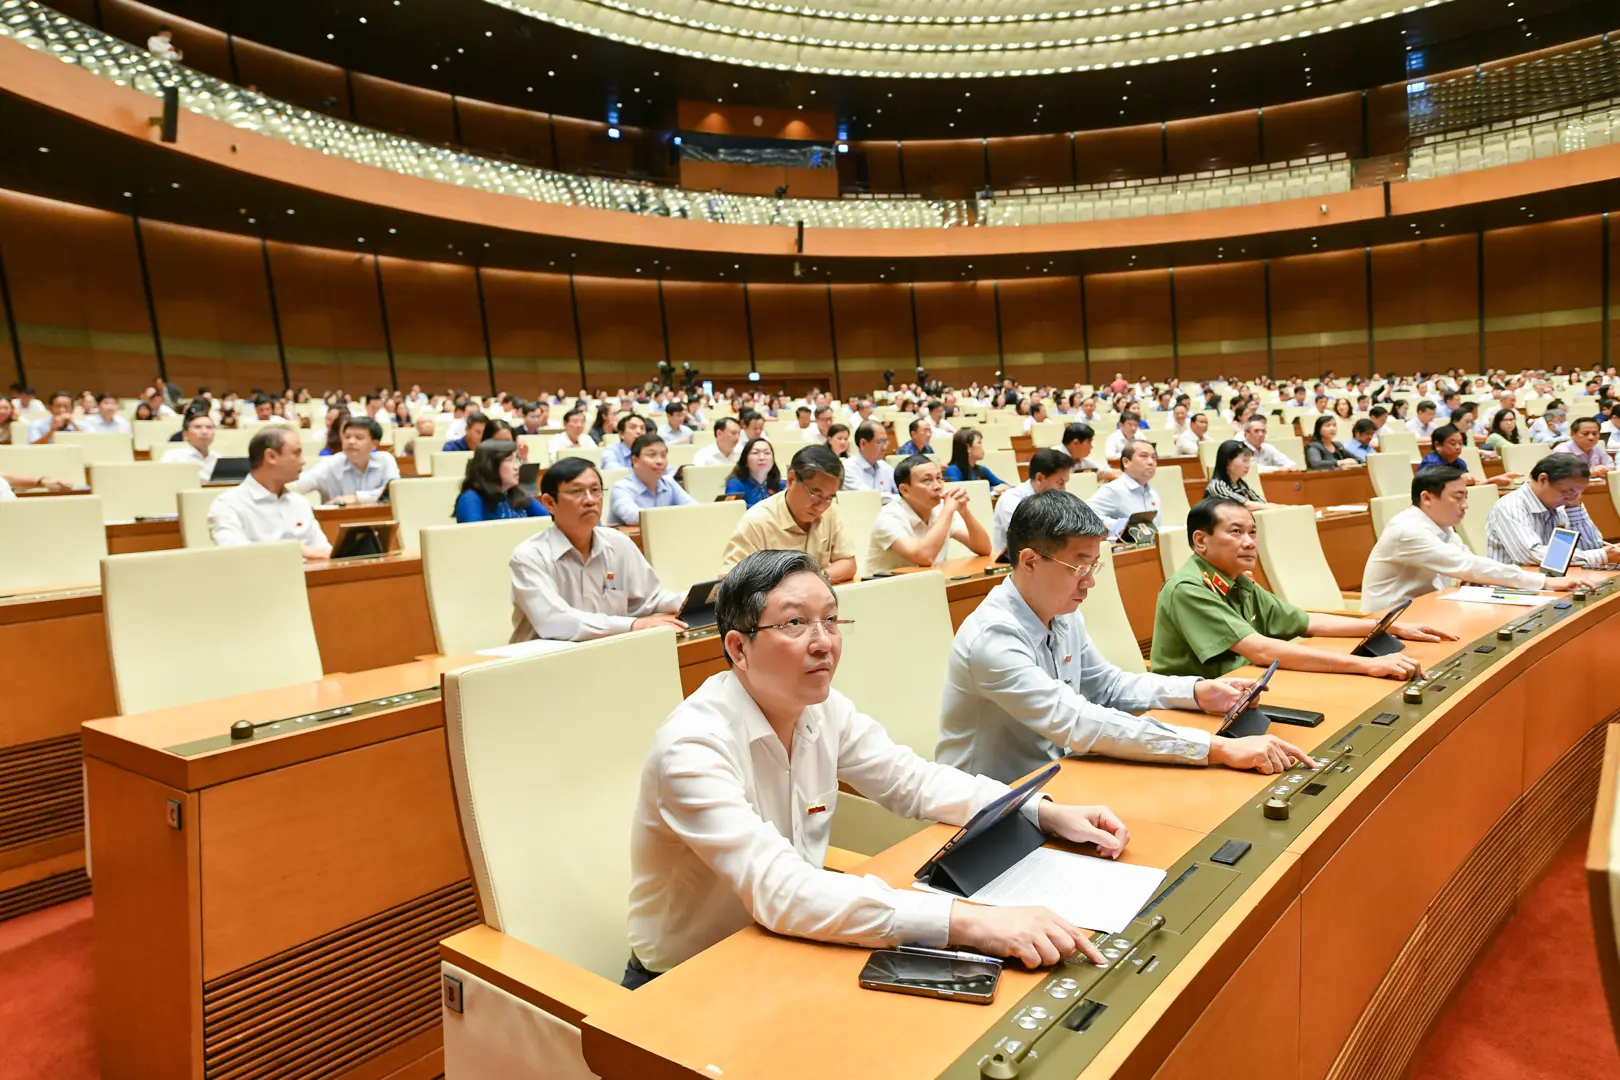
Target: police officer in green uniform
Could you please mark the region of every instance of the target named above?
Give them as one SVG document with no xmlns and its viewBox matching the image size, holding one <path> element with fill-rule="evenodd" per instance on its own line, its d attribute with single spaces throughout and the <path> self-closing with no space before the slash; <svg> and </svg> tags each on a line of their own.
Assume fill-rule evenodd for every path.
<svg viewBox="0 0 1620 1080">
<path fill-rule="evenodd" d="M 1162 588 L 1156 606 L 1151 663 L 1154 674 L 1217 678 L 1249 663 L 1263 667 L 1276 660 L 1282 668 L 1406 679 L 1418 674 L 1422 664 L 1404 652 L 1375 658 L 1321 650 L 1289 640 L 1296 637 L 1364 637 L 1377 620 L 1307 612 L 1262 589 L 1252 578 L 1258 551 L 1253 514 L 1238 501 L 1206 498 L 1191 509 L 1186 522 L 1193 554 Z M 1456 635 L 1432 627 L 1396 622 L 1389 632 L 1408 640 L 1427 641 L 1456 640 Z"/>
</svg>

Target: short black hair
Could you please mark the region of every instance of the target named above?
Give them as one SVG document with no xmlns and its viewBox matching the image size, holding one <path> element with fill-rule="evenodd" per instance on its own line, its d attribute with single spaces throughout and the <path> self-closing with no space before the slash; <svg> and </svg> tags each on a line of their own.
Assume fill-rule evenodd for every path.
<svg viewBox="0 0 1620 1080">
<path fill-rule="evenodd" d="M 631 458 L 639 457 L 644 450 L 653 445 L 665 445 L 664 440 L 657 433 L 646 433 L 634 440 L 631 446 Z"/>
<path fill-rule="evenodd" d="M 909 483 L 912 471 L 917 467 L 936 464 L 932 459 L 923 454 L 915 453 L 908 456 L 895 467 L 894 478 L 897 487 Z"/>
<path fill-rule="evenodd" d="M 818 475 L 829 475 L 842 482 L 843 472 L 841 460 L 828 447 L 818 444 L 811 444 L 802 448 L 793 455 L 789 465 L 789 471 L 801 482 L 805 482 Z"/>
<path fill-rule="evenodd" d="M 565 423 L 577 416 L 583 419 L 586 415 L 582 409 L 576 407 L 570 409 L 565 413 L 563 418 Z M 470 417 L 467 423 L 471 424 L 472 420 Z M 475 416 L 480 416 L 483 414 L 475 414 Z"/>
<path fill-rule="evenodd" d="M 1139 414 L 1133 411 L 1127 411 L 1120 414 L 1119 419 L 1120 427 L 1128 420 L 1140 424 L 1141 418 Z"/>
<path fill-rule="evenodd" d="M 714 434 L 718 436 L 724 432 L 728 424 L 737 424 L 738 422 L 734 417 L 726 416 L 718 419 L 713 423 L 712 428 Z"/>
<path fill-rule="evenodd" d="M 921 416 L 909 422 L 908 433 L 915 435 L 919 427 L 929 422 L 926 416 Z"/>
<path fill-rule="evenodd" d="M 1549 483 L 1556 483 L 1577 477 L 1590 479 L 1590 469 L 1586 461 L 1572 454 L 1562 453 L 1554 453 L 1543 457 L 1531 467 L 1529 476 L 1532 480 L 1545 477 Z"/>
<path fill-rule="evenodd" d="M 1415 506 L 1420 505 L 1422 494 L 1426 492 L 1438 497 L 1450 483 L 1466 479 L 1468 474 L 1464 469 L 1453 466 L 1428 466 L 1418 470 L 1414 476 L 1410 490 L 1411 503 Z"/>
<path fill-rule="evenodd" d="M 1233 499 L 1221 498 L 1207 498 L 1199 501 L 1190 508 L 1186 523 L 1188 539 L 1190 544 L 1195 533 L 1200 531 L 1211 535 L 1219 522 L 1219 512 L 1226 508 L 1234 508 L 1241 511 L 1246 509 L 1243 503 Z"/>
<path fill-rule="evenodd" d="M 831 415 L 833 411 L 831 407 L 827 405 L 822 405 L 817 408 L 814 413 L 814 416 L 818 419 L 824 414 Z"/>
<path fill-rule="evenodd" d="M 1095 436 L 1094 429 L 1087 423 L 1078 421 L 1067 424 L 1063 431 L 1061 441 L 1065 445 L 1078 441 L 1094 440 Z"/>
<path fill-rule="evenodd" d="M 1046 448 L 1035 452 L 1030 459 L 1028 469 L 1029 479 L 1033 480 L 1038 477 L 1044 477 L 1059 473 L 1067 474 L 1073 471 L 1074 459 L 1064 451 Z"/>
<path fill-rule="evenodd" d="M 795 415 L 812 414 L 812 410 L 808 406 L 802 405 L 796 408 Z"/>
<path fill-rule="evenodd" d="M 857 445 L 874 440 L 877 436 L 880 425 L 872 421 L 863 421 L 857 428 L 855 432 L 855 441 Z"/>
<path fill-rule="evenodd" d="M 561 485 L 575 479 L 587 471 L 597 473 L 600 484 L 600 472 L 595 464 L 585 457 L 563 457 L 543 471 L 540 483 L 540 493 L 555 499 L 559 496 Z"/>
<path fill-rule="evenodd" d="M 1007 560 L 1015 565 L 1022 550 L 1027 547 L 1046 555 L 1052 555 L 1069 540 L 1076 537 L 1106 538 L 1109 530 L 1105 523 L 1084 501 L 1065 489 L 1051 489 L 1031 496 L 1021 501 L 1013 512 L 1007 531 Z"/>
<path fill-rule="evenodd" d="M 750 637 L 757 632 L 769 593 L 789 577 L 801 573 L 815 574 L 825 585 L 828 581 L 815 557 L 803 551 L 767 549 L 753 552 L 742 559 L 725 574 L 715 598 L 716 622 L 728 666 L 733 659 L 724 643 L 732 629 Z"/>
<path fill-rule="evenodd" d="M 1416 409 L 1421 412 L 1426 410 L 1433 411 L 1436 409 L 1435 401 L 1424 399 L 1417 402 Z"/>
<path fill-rule="evenodd" d="M 739 420 L 744 429 L 751 423 L 757 420 L 763 421 L 765 417 L 755 409 L 749 408 L 744 408 L 739 414 Z"/>
<path fill-rule="evenodd" d="M 255 469 L 262 465 L 266 453 L 271 450 L 281 451 L 289 435 L 296 440 L 298 436 L 296 431 L 288 424 L 272 424 L 259 429 L 249 441 L 248 454 L 250 469 Z"/>
<path fill-rule="evenodd" d="M 647 427 L 646 419 L 633 412 L 629 412 L 619 418 L 616 429 L 619 434 L 623 435 L 629 422 L 633 420 L 638 420 L 642 422 L 644 429 Z"/>
<path fill-rule="evenodd" d="M 110 399 L 116 402 L 118 399 L 118 395 L 110 391 L 105 391 L 97 395 L 97 403 Z"/>
<path fill-rule="evenodd" d="M 1369 411 L 1369 418 L 1376 419 L 1388 415 L 1389 409 L 1380 404 L 1374 404 Z"/>
<path fill-rule="evenodd" d="M 669 413 L 681 412 L 687 412 L 687 405 L 682 400 L 672 400 L 666 405 L 665 410 L 666 417 Z"/>
<path fill-rule="evenodd" d="M 365 416 L 352 416 L 343 423 L 341 431 L 346 431 L 352 428 L 360 428 L 366 430 L 374 442 L 380 442 L 382 437 L 381 425 L 372 418 Z"/>
<path fill-rule="evenodd" d="M 1377 426 L 1370 418 L 1362 418 L 1355 421 L 1352 428 L 1352 435 L 1363 434 L 1377 431 Z"/>
<path fill-rule="evenodd" d="M 1583 424 L 1590 423 L 1598 427 L 1601 431 L 1601 424 L 1594 416 L 1582 416 L 1571 421 L 1569 431 L 1572 436 Z"/>
<path fill-rule="evenodd" d="M 1434 429 L 1431 435 L 1431 445 L 1436 449 L 1453 435 L 1461 434 L 1461 429 L 1454 424 L 1448 423 Z M 1465 448 L 1468 440 L 1464 438 Z"/>
</svg>

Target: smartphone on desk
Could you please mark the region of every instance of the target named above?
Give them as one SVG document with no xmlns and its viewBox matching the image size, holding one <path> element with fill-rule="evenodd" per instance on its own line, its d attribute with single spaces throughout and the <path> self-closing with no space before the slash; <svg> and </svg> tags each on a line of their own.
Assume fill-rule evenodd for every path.
<svg viewBox="0 0 1620 1080">
<path fill-rule="evenodd" d="M 994 999 L 1002 967 L 992 959 L 965 959 L 944 951 L 881 949 L 871 954 L 859 977 L 859 984 L 862 988 L 989 1005 Z"/>
</svg>

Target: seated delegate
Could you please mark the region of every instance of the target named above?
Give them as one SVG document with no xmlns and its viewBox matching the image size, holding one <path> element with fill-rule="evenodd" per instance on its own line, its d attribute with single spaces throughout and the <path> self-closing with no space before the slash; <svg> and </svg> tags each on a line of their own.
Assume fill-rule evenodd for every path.
<svg viewBox="0 0 1620 1080">
<path fill-rule="evenodd" d="M 1157 470 L 1157 453 L 1152 443 L 1134 439 L 1126 442 L 1121 453 L 1122 475 L 1103 485 L 1087 500 L 1093 511 L 1101 517 L 1110 530 L 1110 538 L 1119 538 L 1131 517 L 1138 512 L 1153 511 L 1152 525 L 1156 530 L 1162 524 L 1160 496 L 1150 487 Z"/>
<path fill-rule="evenodd" d="M 1003 493 L 995 504 L 992 523 L 991 552 L 998 555 L 1007 550 L 1007 532 L 1013 513 L 1024 500 L 1044 490 L 1065 489 L 1074 467 L 1073 459 L 1062 450 L 1044 449 L 1035 452 L 1029 463 L 1029 479 Z"/>
<path fill-rule="evenodd" d="M 1151 662 L 1152 671 L 1163 674 L 1217 677 L 1250 663 L 1263 667 L 1276 660 L 1285 669 L 1408 678 L 1422 669 L 1419 661 L 1407 653 L 1362 658 L 1293 642 L 1296 637 L 1360 637 L 1370 632 L 1377 620 L 1307 612 L 1260 587 L 1251 576 L 1258 562 L 1253 513 L 1235 501 L 1205 499 L 1192 507 L 1186 523 L 1193 554 L 1161 589 L 1156 605 Z M 1456 635 L 1432 627 L 1397 622 L 1389 628 L 1397 637 L 1421 641 L 1456 640 Z"/>
<path fill-rule="evenodd" d="M 1253 453 L 1251 444 L 1241 440 L 1226 440 L 1218 447 L 1211 477 L 1206 486 L 1203 498 L 1236 501 L 1251 510 L 1266 509 L 1268 504 L 1245 480 L 1252 467 Z"/>
<path fill-rule="evenodd" d="M 182 444 L 165 451 L 161 459 L 163 463 L 190 463 L 198 466 L 199 482 L 205 483 L 210 480 L 220 457 L 211 449 L 217 432 L 215 422 L 206 411 L 188 413 L 182 434 L 184 440 Z"/>
<path fill-rule="evenodd" d="M 725 548 L 718 572 L 723 575 L 749 555 L 757 551 L 777 549 L 802 551 L 811 555 L 834 584 L 854 579 L 856 569 L 855 551 L 835 499 L 843 480 L 841 461 L 826 447 L 809 443 L 794 454 L 790 462 L 786 489 L 748 508 Z"/>
<path fill-rule="evenodd" d="M 1363 463 L 1336 441 L 1337 431 L 1337 418 L 1330 414 L 1316 418 L 1312 438 L 1305 444 L 1307 470 L 1327 470 L 1346 467 L 1352 467 Z"/>
<path fill-rule="evenodd" d="M 721 587 L 717 604 L 719 632 L 729 669 L 706 680 L 660 727 L 646 758 L 630 841 L 632 881 L 628 919 L 631 953 L 623 984 L 634 989 L 752 923 L 778 934 L 871 947 L 903 943 L 961 947 L 1039 967 L 1078 954 L 1098 963 L 1102 957 L 1083 932 L 1045 908 L 971 905 L 942 894 L 889 886 L 874 876 L 842 874 L 823 868 L 842 783 L 896 814 L 959 825 L 1008 789 L 1002 783 L 929 762 L 891 740 L 881 725 L 831 686 L 846 636 L 856 629 L 839 620 L 838 600 L 812 554 L 770 549 L 740 559 Z M 1071 806 L 1033 798 L 1020 811 L 1051 836 L 1097 845 L 1100 855 L 1117 858 L 1128 842 L 1128 831 L 1107 808 Z"/>
<path fill-rule="evenodd" d="M 1093 584 L 1108 528 L 1084 502 L 1065 490 L 1048 490 L 1023 500 L 1009 521 L 1007 555 L 1012 571 L 962 623 L 952 645 L 941 710 L 941 733 L 935 757 L 941 763 L 1009 782 L 1067 753 L 1189 764 L 1222 764 L 1272 773 L 1309 759 L 1297 748 L 1269 734 L 1230 740 L 1133 714 L 1150 708 L 1179 708 L 1223 714 L 1251 684 L 1246 680 L 1127 673 L 1107 661 L 1088 637 L 1079 609 Z"/>
<path fill-rule="evenodd" d="M 376 504 L 387 491 L 390 482 L 400 477 L 398 464 L 392 455 L 377 448 L 382 432 L 377 420 L 362 416 L 349 418 L 342 426 L 341 452 L 324 458 L 290 486 L 301 494 L 318 490 L 325 502 L 338 505 Z"/>
<path fill-rule="evenodd" d="M 990 554 L 990 537 L 983 524 L 973 515 L 966 490 L 945 488 L 940 465 L 921 454 L 912 454 L 896 465 L 895 476 L 900 498 L 884 504 L 872 526 L 867 561 L 868 572 L 874 573 L 912 566 L 937 566 L 945 561 L 949 541 L 954 538 L 979 556 Z"/>
<path fill-rule="evenodd" d="M 258 430 L 248 442 L 249 474 L 242 483 L 221 493 L 210 505 L 208 520 L 212 542 L 219 547 L 292 540 L 299 542 L 305 559 L 325 559 L 332 551 L 307 498 L 289 488 L 303 470 L 302 445 L 297 431 L 290 426 L 276 424 Z"/>
<path fill-rule="evenodd" d="M 1567 591 L 1579 582 L 1574 578 L 1549 579 L 1543 574 L 1473 554 L 1455 530 L 1464 518 L 1468 502 L 1466 478 L 1460 469 L 1432 466 L 1418 471 L 1411 484 L 1411 505 L 1394 516 L 1385 527 L 1369 557 L 1362 580 L 1364 610 L 1382 610 L 1406 600 L 1462 582 L 1470 582 L 1540 590 Z"/>
<path fill-rule="evenodd" d="M 563 458 L 545 472 L 541 480 L 539 502 L 556 524 L 517 544 L 509 563 L 514 598 L 513 643 L 539 638 L 580 641 L 662 625 L 686 629 L 676 615 L 684 600 L 684 594 L 663 589 L 657 575 L 635 542 L 622 532 L 601 526 L 604 498 L 599 471 L 585 458 Z"/>
<path fill-rule="evenodd" d="M 875 490 L 886 496 L 898 495 L 892 467 L 885 459 L 889 438 L 886 426 L 873 421 L 865 421 L 856 428 L 854 439 L 854 452 L 845 460 L 842 484 L 844 490 Z"/>
<path fill-rule="evenodd" d="M 454 518 L 459 523 L 472 523 L 526 517 L 548 516 L 546 509 L 518 484 L 521 464 L 518 444 L 505 440 L 483 441 L 468 462 L 461 490 L 454 507 Z"/>
<path fill-rule="evenodd" d="M 607 524 L 611 526 L 639 526 L 641 511 L 648 508 L 693 505 L 697 502 L 668 473 L 668 447 L 661 435 L 642 435 L 631 446 L 631 474 L 615 482 L 609 494 Z"/>
<path fill-rule="evenodd" d="M 749 508 L 782 491 L 785 486 L 775 461 L 773 447 L 767 439 L 753 439 L 742 449 L 734 469 L 727 478 L 724 492 L 725 496 L 740 496 Z"/>
<path fill-rule="evenodd" d="M 1527 483 L 1500 498 L 1486 516 L 1487 556 L 1495 561 L 1514 565 L 1537 566 L 1543 561 L 1555 527 L 1574 529 L 1578 536 L 1572 564 L 1599 570 L 1620 563 L 1620 545 L 1605 543 L 1582 503 L 1590 474 L 1586 462 L 1572 455 L 1553 453 L 1532 465 Z"/>
<path fill-rule="evenodd" d="M 944 479 L 948 482 L 983 480 L 989 483 L 992 495 L 1007 490 L 1010 485 L 981 463 L 986 453 L 982 433 L 971 427 L 964 427 L 953 434 L 951 460 L 944 471 Z"/>
</svg>

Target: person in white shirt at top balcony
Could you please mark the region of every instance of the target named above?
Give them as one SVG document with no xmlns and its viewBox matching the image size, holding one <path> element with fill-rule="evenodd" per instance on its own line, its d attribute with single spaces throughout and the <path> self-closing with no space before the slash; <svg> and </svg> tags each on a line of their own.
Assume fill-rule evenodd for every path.
<svg viewBox="0 0 1620 1080">
<path fill-rule="evenodd" d="M 74 401 L 71 395 L 64 391 L 57 391 L 51 395 L 49 406 L 49 414 L 32 422 L 28 430 L 28 442 L 34 445 L 51 444 L 57 432 L 80 432 L 85 430 L 73 420 Z"/>
<path fill-rule="evenodd" d="M 876 490 L 887 498 L 898 495 L 893 468 L 885 459 L 889 442 L 887 427 L 879 422 L 868 421 L 859 425 L 855 433 L 855 451 L 844 460 L 842 490 Z"/>
<path fill-rule="evenodd" d="M 913 453 L 895 467 L 894 475 L 900 498 L 886 503 L 873 523 L 867 560 L 868 571 L 874 573 L 914 566 L 936 566 L 944 562 L 950 539 L 954 538 L 979 556 L 991 554 L 990 535 L 973 514 L 965 490 L 945 488 L 941 466 L 925 456 Z"/>
<path fill-rule="evenodd" d="M 930 762 L 892 741 L 879 724 L 831 686 L 846 638 L 858 642 L 858 626 L 839 619 L 838 598 L 809 554 L 771 549 L 746 556 L 726 577 L 717 598 L 718 628 L 729 670 L 711 677 L 673 712 L 656 734 L 644 767 L 631 839 L 632 884 L 628 918 L 631 953 L 623 985 L 636 988 L 750 924 L 778 934 L 870 947 L 908 943 L 936 947 L 955 946 L 1040 967 L 1080 954 L 1095 964 L 1103 959 L 1084 933 L 1045 908 L 971 905 L 939 893 L 891 887 L 874 876 L 831 872 L 823 867 L 841 783 L 903 817 L 960 824 L 1008 789 L 1002 783 Z M 1095 844 L 1103 857 L 1117 857 L 1127 844 L 1129 832 L 1107 808 L 1070 806 L 1036 797 L 1018 811 L 1053 836 Z"/>
<path fill-rule="evenodd" d="M 219 458 L 211 449 L 216 433 L 215 421 L 209 413 L 200 411 L 189 414 L 184 427 L 182 444 L 165 451 L 161 460 L 168 463 L 183 462 L 197 464 L 199 471 L 199 481 L 205 483 L 210 480 Z"/>
<path fill-rule="evenodd" d="M 668 448 L 659 435 L 644 435 L 636 440 L 631 446 L 631 475 L 618 480 L 611 489 L 606 523 L 613 526 L 639 525 L 641 510 L 648 508 L 693 505 L 697 502 L 668 475 Z"/>
<path fill-rule="evenodd" d="M 167 25 L 160 25 L 156 33 L 147 39 L 146 45 L 147 51 L 160 58 L 174 62 L 179 62 L 183 60 L 183 51 L 173 43 L 173 29 Z"/>
<path fill-rule="evenodd" d="M 1105 443 L 1104 458 L 1111 461 L 1122 456 L 1125 445 L 1136 438 L 1141 425 L 1139 414 L 1133 411 L 1123 411 L 1120 415 L 1117 429 L 1109 435 Z"/>
<path fill-rule="evenodd" d="M 390 482 L 401 477 L 397 462 L 392 455 L 377 448 L 382 434 L 380 426 L 373 418 L 354 416 L 345 421 L 342 430 L 342 453 L 324 456 L 316 465 L 288 486 L 290 490 L 303 494 L 318 490 L 326 503 L 338 505 L 373 504 L 380 501 Z"/>
<path fill-rule="evenodd" d="M 1198 445 L 1209 440 L 1208 430 L 1209 424 L 1208 416 L 1201 412 L 1193 415 L 1188 421 L 1185 430 L 1176 437 L 1175 451 L 1178 456 L 1189 457 L 1196 457 L 1199 452 Z"/>
<path fill-rule="evenodd" d="M 605 499 L 599 471 L 585 458 L 564 458 L 546 470 L 540 482 L 540 503 L 552 516 L 555 526 L 526 539 L 515 548 L 509 564 L 514 598 L 513 643 L 539 638 L 580 641 L 664 625 L 683 631 L 686 627 L 676 616 L 685 598 L 684 593 L 664 590 L 658 577 L 634 541 L 616 529 L 601 527 Z"/>
<path fill-rule="evenodd" d="M 1267 441 L 1267 420 L 1263 415 L 1256 413 L 1244 423 L 1243 438 L 1250 448 L 1256 468 L 1261 473 L 1276 471 L 1299 471 L 1299 465 Z"/>
<path fill-rule="evenodd" d="M 1075 462 L 1064 450 L 1044 449 L 1035 452 L 1028 463 L 1029 479 L 1003 492 L 995 503 L 991 534 L 991 552 L 998 555 L 1006 550 L 1008 529 L 1013 513 L 1024 500 L 1042 491 L 1065 488 Z"/>
<path fill-rule="evenodd" d="M 563 417 L 564 430 L 553 436 L 547 447 L 554 459 L 560 451 L 572 449 L 586 449 L 593 448 L 597 445 L 586 432 L 586 416 L 583 410 L 577 407 L 567 411 Z"/>
<path fill-rule="evenodd" d="M 129 421 L 119 414 L 119 400 L 116 394 L 104 393 L 97 397 L 97 407 L 95 413 L 86 415 L 79 424 L 85 433 L 102 434 L 133 434 Z"/>
<path fill-rule="evenodd" d="M 1104 485 L 1087 501 L 1090 508 L 1107 524 L 1110 539 L 1119 539 L 1131 516 L 1139 512 L 1154 511 L 1152 525 L 1156 530 L 1162 524 L 1160 498 L 1150 485 L 1157 468 L 1156 448 L 1146 440 L 1133 440 L 1125 446 L 1121 462 L 1124 475 Z"/>
<path fill-rule="evenodd" d="M 675 399 L 667 404 L 665 412 L 665 422 L 658 430 L 658 435 L 669 445 L 677 445 L 692 442 L 694 431 L 687 423 L 688 416 L 685 404 Z"/>
<path fill-rule="evenodd" d="M 1582 459 L 1566 454 L 1550 454 L 1531 467 L 1529 481 L 1517 489 L 1500 497 L 1486 518 L 1487 556 L 1497 562 L 1526 566 L 1539 566 L 1544 558 L 1555 527 L 1574 529 L 1578 535 L 1574 564 L 1593 569 L 1603 569 L 1620 562 L 1620 545 L 1605 543 L 1582 503 L 1591 471 Z"/>
<path fill-rule="evenodd" d="M 1433 432 L 1438 425 L 1436 418 L 1436 407 L 1433 401 L 1423 400 L 1416 405 L 1415 416 L 1406 421 L 1406 430 L 1421 440 L 1426 440 L 1431 438 Z"/>
<path fill-rule="evenodd" d="M 1369 612 L 1382 611 L 1396 604 L 1462 582 L 1540 590 L 1566 591 L 1579 583 L 1577 578 L 1548 578 L 1543 574 L 1473 554 L 1454 530 L 1466 515 L 1468 483 L 1463 469 L 1445 466 L 1430 466 L 1418 470 L 1411 485 L 1412 505 L 1390 519 L 1371 553 L 1363 575 L 1362 610 Z"/>
<path fill-rule="evenodd" d="M 295 539 L 301 546 L 305 559 L 322 559 L 330 556 L 331 548 L 306 497 L 287 488 L 302 473 L 302 446 L 297 430 L 285 425 L 272 425 L 257 431 L 250 440 L 248 450 L 250 474 L 241 484 L 222 493 L 212 502 L 207 520 L 215 546 L 226 547 Z"/>
<path fill-rule="evenodd" d="M 740 457 L 742 449 L 741 426 L 735 418 L 725 417 L 715 421 L 713 427 L 715 443 L 700 448 L 694 453 L 693 464 L 697 466 L 736 465 Z"/>
<path fill-rule="evenodd" d="M 819 405 L 814 412 L 814 421 L 811 426 L 803 431 L 802 438 L 807 443 L 827 445 L 828 434 L 834 422 L 834 414 L 832 408 L 827 405 Z"/>
<path fill-rule="evenodd" d="M 1553 448 L 1552 453 L 1571 454 L 1585 463 L 1593 477 L 1607 476 L 1613 470 L 1614 462 L 1601 443 L 1600 422 L 1594 417 L 1581 417 L 1571 422 L 1569 439 Z"/>
</svg>

